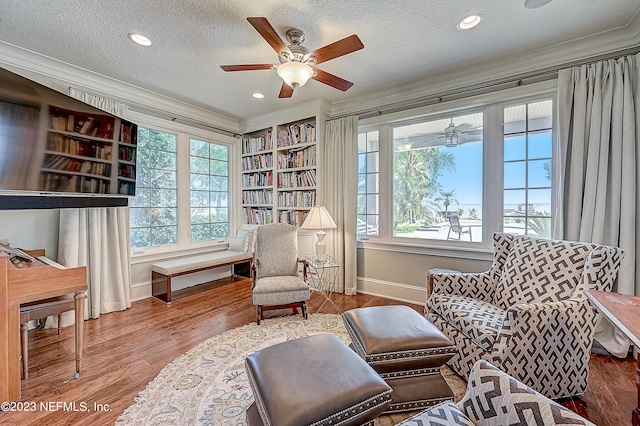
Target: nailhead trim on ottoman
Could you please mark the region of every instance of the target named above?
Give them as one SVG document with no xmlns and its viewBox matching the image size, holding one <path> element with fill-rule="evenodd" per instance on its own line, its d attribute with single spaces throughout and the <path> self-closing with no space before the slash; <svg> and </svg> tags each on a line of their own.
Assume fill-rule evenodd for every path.
<svg viewBox="0 0 640 426">
<path fill-rule="evenodd" d="M 255 401 L 246 413 L 249 426 L 290 426 L 299 425 L 322 426 L 352 426 L 366 424 L 374 419 L 387 408 L 391 401 L 392 389 L 370 366 L 334 335 L 320 334 L 289 341 L 266 348 L 249 355 L 245 361 L 245 367 L 253 393 Z"/>
<path fill-rule="evenodd" d="M 352 340 L 352 349 L 379 373 L 393 389 L 392 402 L 384 413 L 387 414 L 421 409 L 446 401 L 453 401 L 453 393 L 441 374 L 440 369 L 456 352 L 455 346 L 439 329 L 412 308 L 405 306 L 379 306 L 353 309 L 342 314 L 345 326 Z"/>
</svg>

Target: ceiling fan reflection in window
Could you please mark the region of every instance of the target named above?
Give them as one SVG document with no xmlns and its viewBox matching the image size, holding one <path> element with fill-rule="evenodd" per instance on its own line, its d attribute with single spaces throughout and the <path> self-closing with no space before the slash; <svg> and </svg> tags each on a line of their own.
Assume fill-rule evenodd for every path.
<svg viewBox="0 0 640 426">
<path fill-rule="evenodd" d="M 279 64 L 260 64 L 224 65 L 220 66 L 225 72 L 259 70 L 276 70 L 278 75 L 284 80 L 278 98 L 288 98 L 292 96 L 295 89 L 304 85 L 310 78 L 345 92 L 354 85 L 351 82 L 317 68 L 317 65 L 364 48 L 363 44 L 355 34 L 310 52 L 302 44 L 306 38 L 304 32 L 293 27 L 287 31 L 285 37 L 290 44 L 286 45 L 265 17 L 250 17 L 246 18 L 251 24 L 278 54 Z"/>
<path fill-rule="evenodd" d="M 395 145 L 396 151 L 402 151 L 424 149 L 444 146 L 449 147 L 454 147 L 469 142 L 482 140 L 483 134 L 482 127 L 473 125 L 468 123 L 464 123 L 456 125 L 452 118 L 449 125 L 440 132 L 415 135 L 409 136 L 396 141 Z"/>
</svg>

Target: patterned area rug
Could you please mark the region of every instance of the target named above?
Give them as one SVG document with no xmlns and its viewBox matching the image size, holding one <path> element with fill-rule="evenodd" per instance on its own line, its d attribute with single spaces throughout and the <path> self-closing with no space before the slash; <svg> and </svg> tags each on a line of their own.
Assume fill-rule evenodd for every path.
<svg viewBox="0 0 640 426">
<path fill-rule="evenodd" d="M 116 425 L 246 425 L 245 412 L 254 399 L 244 369 L 244 358 L 259 349 L 289 340 L 322 333 L 332 333 L 349 345 L 350 341 L 339 314 L 311 314 L 306 322 L 299 315 L 264 320 L 259 327 L 254 323 L 224 332 L 200 344 L 165 367 L 159 374 L 139 395 L 133 405 L 126 409 L 116 422 Z M 443 374 L 452 387 L 458 401 L 464 393 L 465 383 L 448 369 Z M 406 414 L 380 417 L 376 422 L 376 426 L 392 425 L 411 416 Z"/>
</svg>

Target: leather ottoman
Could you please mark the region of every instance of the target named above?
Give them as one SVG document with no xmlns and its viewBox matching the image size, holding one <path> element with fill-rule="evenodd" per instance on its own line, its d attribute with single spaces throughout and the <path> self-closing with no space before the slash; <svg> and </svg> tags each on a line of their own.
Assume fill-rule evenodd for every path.
<svg viewBox="0 0 640 426">
<path fill-rule="evenodd" d="M 440 369 L 456 352 L 455 346 L 441 331 L 419 313 L 407 306 L 381 306 L 353 309 L 342 314 L 343 321 L 352 341 L 352 349 L 379 373 L 382 378 L 393 388 L 392 402 L 384 414 L 417 410 L 446 401 L 453 401 L 453 393 L 441 374 Z"/>
<path fill-rule="evenodd" d="M 255 400 L 247 412 L 248 426 L 341 425 L 373 425 L 373 421 L 391 402 L 392 389 L 373 369 L 336 336 L 328 334 L 320 334 L 289 341 L 262 349 L 248 356 L 245 361 L 246 370 Z"/>
</svg>

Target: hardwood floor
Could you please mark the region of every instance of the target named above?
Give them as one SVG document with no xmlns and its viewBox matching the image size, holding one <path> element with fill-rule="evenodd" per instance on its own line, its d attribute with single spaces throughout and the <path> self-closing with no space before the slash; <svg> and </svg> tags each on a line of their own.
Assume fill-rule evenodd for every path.
<svg viewBox="0 0 640 426">
<path fill-rule="evenodd" d="M 250 282 L 246 280 L 233 280 L 227 279 L 176 292 L 171 307 L 152 299 L 134 302 L 130 310 L 103 315 L 97 320 L 85 321 L 84 363 L 81 378 L 74 380 L 74 346 L 73 327 L 66 327 L 58 337 L 55 330 L 30 330 L 29 355 L 29 378 L 22 381 L 22 411 L 0 412 L 0 424 L 31 425 L 83 424 L 102 425 L 112 424 L 163 367 L 199 343 L 226 330 L 255 321 L 255 311 L 250 301 Z M 631 423 L 631 411 L 636 404 L 635 361 L 631 358 L 620 360 L 593 354 L 590 365 L 590 385 L 586 394 L 579 398 L 561 401 L 566 406 L 601 426 L 619 426 Z M 337 305 L 344 311 L 357 307 L 396 304 L 400 302 L 368 295 L 346 296 L 338 294 L 335 298 Z M 309 303 L 309 311 L 314 313 L 322 300 L 316 293 Z M 410 305 L 420 313 L 422 305 Z M 323 312 L 333 312 L 325 306 Z"/>
</svg>

